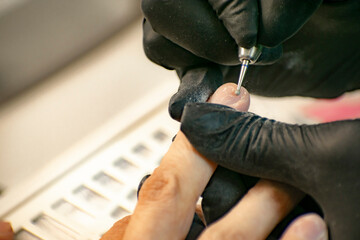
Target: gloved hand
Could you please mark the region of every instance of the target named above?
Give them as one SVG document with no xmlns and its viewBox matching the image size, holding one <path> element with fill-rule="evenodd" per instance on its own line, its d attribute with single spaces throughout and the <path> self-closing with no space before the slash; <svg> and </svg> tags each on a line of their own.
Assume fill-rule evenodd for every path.
<svg viewBox="0 0 360 240">
<path fill-rule="evenodd" d="M 259 43 L 266 47 L 258 61 L 258 65 L 250 67 L 245 78 L 244 86 L 252 93 L 268 96 L 288 96 L 295 95 L 317 97 L 334 97 L 348 91 L 360 88 L 360 70 L 355 64 L 360 58 L 359 44 L 360 34 L 360 2 L 356 0 L 339 1 L 263 0 L 254 1 L 231 0 L 227 1 L 217 0 L 202 1 L 198 0 L 162 1 L 143 0 L 142 5 L 146 19 L 144 23 L 144 51 L 151 60 L 169 69 L 175 69 L 181 80 L 179 90 L 170 101 L 169 110 L 172 117 L 179 120 L 186 102 L 205 102 L 218 86 L 227 81 L 237 82 L 239 70 L 237 55 L 238 45 L 247 48 Z M 334 185 L 334 192 L 340 188 L 354 188 L 355 193 L 350 193 L 351 200 L 347 200 L 341 203 L 332 196 L 328 199 L 321 198 L 321 206 L 325 209 L 323 202 L 337 203 L 338 208 L 330 212 L 331 206 L 327 206 L 325 212 L 328 221 L 333 221 L 330 225 L 334 239 L 346 239 L 342 234 L 350 240 L 356 230 L 353 226 L 350 233 L 342 227 L 359 225 L 359 219 L 352 223 L 348 220 L 343 221 L 342 210 L 346 204 L 346 214 L 353 210 L 355 215 L 357 204 L 347 204 L 358 197 L 358 183 L 353 173 L 359 172 L 358 162 L 346 180 L 354 185 Z M 239 116 L 238 121 L 248 123 L 238 135 L 248 147 L 246 155 L 257 155 L 256 159 L 268 163 L 267 159 L 261 157 L 262 151 L 257 154 L 258 148 L 249 140 L 258 139 L 258 132 L 262 132 L 264 122 L 268 132 L 279 132 L 279 123 L 263 120 L 255 121 L 254 127 L 246 131 L 246 126 L 251 127 L 253 117 L 250 113 Z M 328 162 L 321 166 L 321 161 L 328 158 L 326 151 L 316 144 L 325 141 L 320 134 L 319 141 L 309 143 L 304 140 L 303 145 L 309 149 L 297 149 L 293 145 L 292 151 L 273 144 L 270 136 L 261 138 L 264 142 L 258 143 L 268 152 L 267 147 L 283 152 L 283 161 L 296 154 L 294 161 L 300 159 L 301 152 L 307 156 L 322 156 L 317 164 L 326 169 Z M 327 139 L 342 150 L 355 147 L 348 144 L 359 142 L 358 138 L 350 143 L 332 137 Z M 314 129 L 318 127 L 292 127 L 285 125 L 284 129 L 290 128 L 296 132 L 289 132 L 288 138 L 296 143 L 300 139 L 290 137 L 302 128 Z M 219 121 L 207 120 L 221 126 L 234 117 L 226 111 Z M 332 179 L 328 179 L 330 186 L 323 181 L 319 189 L 327 186 L 323 193 L 331 194 Z M 354 124 L 344 123 L 345 130 L 351 125 L 359 126 L 358 120 Z M 189 138 L 196 137 L 197 131 L 187 133 Z M 272 136 L 280 142 L 282 136 L 279 134 Z M 356 159 L 360 152 L 355 152 L 351 159 Z M 336 124 L 338 133 L 342 127 Z M 345 194 L 336 198 L 348 198 Z M 198 141 L 205 140 L 203 134 Z M 206 140 L 208 144 L 215 136 Z M 253 174 L 256 176 L 267 177 L 261 174 Z M 271 174 L 275 174 L 278 170 L 272 170 Z M 249 172 L 238 169 L 245 174 Z M 350 190 L 344 191 L 348 195 Z M 315 168 L 310 166 L 311 171 Z M 338 229 L 337 224 L 341 225 Z"/>
<path fill-rule="evenodd" d="M 359 209 L 360 189 L 360 119 L 343 121 L 314 125 L 290 125 L 263 118 L 251 113 L 236 112 L 224 106 L 204 103 L 191 103 L 186 106 L 183 114 L 181 129 L 193 146 L 207 158 L 226 168 L 248 175 L 283 182 L 295 187 L 312 196 L 320 205 L 324 213 L 325 219 L 330 229 L 331 239 L 360 239 L 360 213 Z"/>
<path fill-rule="evenodd" d="M 260 182 L 258 178 L 248 176 L 240 174 L 222 167 L 218 166 L 206 188 L 202 195 L 203 198 L 201 203 L 202 213 L 201 212 L 202 220 L 195 214 L 194 219 L 186 240 L 191 240 L 196 239 L 203 231 L 207 231 L 210 225 L 210 228 L 222 221 L 224 215 L 229 216 L 239 202 L 244 200 L 248 202 L 252 201 L 253 207 L 247 206 L 247 209 L 237 212 L 238 217 L 250 223 L 256 222 L 257 233 L 261 232 L 262 227 L 261 221 L 269 216 L 272 211 L 278 211 L 278 208 L 274 207 L 273 202 L 277 202 L 281 207 L 285 203 L 282 199 L 279 194 L 272 194 L 274 200 L 268 199 L 268 202 L 263 202 L 267 208 L 258 204 L 259 195 L 254 194 L 254 189 L 261 189 L 262 194 L 269 191 L 260 187 L 264 181 Z M 273 230 L 265 240 L 278 240 L 283 234 L 285 230 L 294 219 L 309 212 L 323 215 L 321 210 L 311 197 L 306 196 Z M 240 230 L 248 227 L 253 224 L 245 224 L 239 220 L 234 222 Z M 300 191 L 293 189 L 291 195 L 294 199 L 298 198 Z M 257 237 L 244 230 L 243 235 L 250 239 Z M 256 215 L 256 209 L 262 209 L 259 220 Z M 218 226 L 217 231 L 221 233 L 225 230 Z M 289 187 L 283 185 L 280 189 L 284 187 L 289 191 Z M 273 188 L 280 188 L 276 183 Z M 207 232 L 207 238 L 214 230 L 210 234 Z M 305 237 L 300 239 L 311 239 Z M 228 223 L 227 227 L 232 225 Z M 251 216 L 248 212 L 252 212 Z M 252 196 L 250 200 L 249 196 Z"/>
<path fill-rule="evenodd" d="M 236 82 L 239 74 L 238 46 L 249 48 L 258 43 L 265 47 L 257 65 L 249 67 L 243 85 L 252 93 L 268 96 L 283 96 L 296 95 L 316 97 L 335 97 L 343 93 L 360 87 L 360 70 L 355 63 L 360 60 L 360 0 L 330 1 L 276 0 L 211 0 L 207 1 L 197 0 L 142 0 L 142 8 L 146 18 L 144 22 L 144 50 L 149 59 L 167 68 L 176 70 L 181 80 L 179 90 L 170 101 L 169 110 L 172 117 L 179 120 L 184 106 L 187 102 L 204 102 L 224 82 Z"/>
</svg>

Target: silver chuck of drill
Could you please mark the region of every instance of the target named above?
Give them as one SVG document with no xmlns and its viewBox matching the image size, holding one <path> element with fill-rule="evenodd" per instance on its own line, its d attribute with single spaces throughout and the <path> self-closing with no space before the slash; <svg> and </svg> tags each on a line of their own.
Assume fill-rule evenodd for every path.
<svg viewBox="0 0 360 240">
<path fill-rule="evenodd" d="M 260 44 L 249 49 L 239 47 L 239 51 L 238 53 L 239 59 L 241 63 L 241 68 L 239 77 L 238 82 L 237 88 L 235 92 L 236 96 L 240 94 L 240 90 L 245 74 L 249 64 L 252 64 L 256 62 L 260 56 L 262 51 L 262 47 Z"/>
</svg>

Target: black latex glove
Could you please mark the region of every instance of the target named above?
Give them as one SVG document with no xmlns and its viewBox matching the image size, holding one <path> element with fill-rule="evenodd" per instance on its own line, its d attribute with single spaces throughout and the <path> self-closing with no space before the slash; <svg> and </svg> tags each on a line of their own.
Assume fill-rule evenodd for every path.
<svg viewBox="0 0 360 240">
<path fill-rule="evenodd" d="M 360 119 L 313 125 L 291 125 L 262 118 L 252 113 L 237 112 L 230 108 L 224 106 L 205 103 L 193 103 L 186 106 L 183 115 L 181 129 L 195 148 L 206 157 L 222 166 L 244 174 L 279 181 L 293 186 L 312 196 L 319 204 L 324 212 L 325 219 L 330 229 L 331 238 L 335 240 L 346 239 L 360 239 L 360 177 Z"/>
<path fill-rule="evenodd" d="M 339 1 L 325 1 L 281 0 L 236 1 L 214 0 L 205 1 L 197 0 L 160 1 L 154 0 L 143 0 L 142 5 L 146 18 L 144 22 L 144 50 L 148 57 L 156 63 L 170 69 L 176 69 L 181 81 L 178 93 L 170 101 L 169 110 L 172 117 L 179 120 L 185 104 L 189 102 L 204 102 L 224 82 L 231 81 L 236 82 L 239 72 L 237 54 L 238 45 L 247 48 L 259 43 L 266 47 L 258 62 L 261 66 L 251 66 L 245 78 L 244 85 L 250 92 L 268 96 L 283 96 L 296 95 L 318 97 L 334 97 L 346 92 L 360 87 L 360 70 L 356 64 L 360 58 L 360 1 L 355 0 Z M 242 121 L 251 121 L 251 116 L 244 115 Z M 255 154 L 254 149 L 250 149 L 248 154 Z"/>
<path fill-rule="evenodd" d="M 259 66 L 250 66 L 243 85 L 252 93 L 268 96 L 283 96 L 296 95 L 316 97 L 334 97 L 346 92 L 360 87 L 360 68 L 356 67 L 360 59 L 360 0 L 334 1 L 275 0 L 211 0 L 207 1 L 199 0 L 142 0 L 142 8 L 146 18 L 144 25 L 144 50 L 149 59 L 169 69 L 176 69 L 181 80 L 179 91 L 170 101 L 169 110 L 172 117 L 179 120 L 184 106 L 187 102 L 206 101 L 219 85 L 228 81 L 237 82 L 239 72 L 237 52 L 238 46 L 249 47 L 260 43 L 266 47 L 258 62 Z M 263 66 L 271 63 L 275 64 Z"/>
</svg>

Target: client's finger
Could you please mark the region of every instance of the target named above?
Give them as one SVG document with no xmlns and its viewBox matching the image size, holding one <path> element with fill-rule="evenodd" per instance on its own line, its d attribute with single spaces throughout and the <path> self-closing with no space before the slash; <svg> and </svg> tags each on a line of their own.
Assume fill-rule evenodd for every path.
<svg viewBox="0 0 360 240">
<path fill-rule="evenodd" d="M 143 185 L 139 194 L 139 200 L 123 239 L 184 239 L 190 227 L 198 198 L 203 191 L 216 167 L 215 164 L 207 160 L 194 149 L 183 134 L 179 132 L 168 152 L 164 157 L 160 165 L 146 181 Z M 249 105 L 249 95 L 244 88 L 240 96 L 234 95 L 236 84 L 225 84 L 216 91 L 212 97 L 211 102 L 216 101 L 235 107 L 241 110 L 247 109 Z"/>
<path fill-rule="evenodd" d="M 127 216 L 122 219 L 116 222 L 101 238 L 101 240 L 120 240 L 122 239 L 128 224 L 131 218 L 131 216 Z"/>
<path fill-rule="evenodd" d="M 10 223 L 6 222 L 4 222 L 0 220 L 0 240 L 12 240 L 14 238 L 14 234 Z"/>
<path fill-rule="evenodd" d="M 201 218 L 198 214 L 194 214 L 194 217 L 191 226 L 187 235 L 185 239 L 186 240 L 193 240 L 198 239 L 198 237 L 202 232 L 205 228 L 206 227 L 203 220 Z"/>
<path fill-rule="evenodd" d="M 235 95 L 235 91 L 237 86 L 233 83 L 228 83 L 224 84 L 216 90 L 216 92 L 212 95 L 208 101 L 209 103 L 213 103 L 222 104 L 227 106 L 233 108 L 238 111 L 246 111 L 249 109 L 250 101 L 250 96 L 248 92 L 245 88 L 241 87 L 239 96 Z"/>
<path fill-rule="evenodd" d="M 280 240 L 328 240 L 328 233 L 326 225 L 323 219 L 319 216 L 315 214 L 307 214 L 297 218 L 288 228 Z"/>
<path fill-rule="evenodd" d="M 242 199 L 233 209 L 221 219 L 208 227 L 206 231 L 201 235 L 200 239 L 265 239 L 275 227 L 293 208 L 303 197 L 303 193 L 294 188 L 284 184 L 272 181 L 264 180 L 260 180 Z"/>
</svg>

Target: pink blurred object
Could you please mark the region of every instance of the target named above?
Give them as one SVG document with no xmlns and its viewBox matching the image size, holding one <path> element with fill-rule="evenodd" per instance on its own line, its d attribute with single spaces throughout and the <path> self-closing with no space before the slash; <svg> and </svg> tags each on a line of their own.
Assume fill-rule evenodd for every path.
<svg viewBox="0 0 360 240">
<path fill-rule="evenodd" d="M 316 100 L 313 104 L 305 105 L 303 108 L 304 113 L 307 117 L 323 123 L 325 122 L 329 122 L 348 119 L 360 118 L 360 95 L 358 94 L 356 95 L 349 95 L 329 100 Z"/>
</svg>

